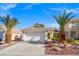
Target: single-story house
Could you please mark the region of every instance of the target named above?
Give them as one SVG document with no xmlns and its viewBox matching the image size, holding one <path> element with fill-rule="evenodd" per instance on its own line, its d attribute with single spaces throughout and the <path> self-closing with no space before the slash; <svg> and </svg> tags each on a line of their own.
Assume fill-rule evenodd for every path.
<svg viewBox="0 0 79 59">
<path fill-rule="evenodd" d="M 52 38 L 56 28 L 52 27 L 42 28 L 34 28 L 30 27 L 32 28 L 28 28 L 21 30 L 13 28 L 11 31 L 12 32 L 12 36 L 11 40 L 20 40 L 20 39 L 25 41 L 34 42 L 43 42 L 51 40 L 51 38 Z M 3 35 L 1 36 L 0 36 L 0 40 L 1 38 L 4 43 L 5 41 L 5 35 L 6 31 L 4 27 L 2 25 L 0 28 L 1 32 L 0 30 L 0 35 Z"/>
<path fill-rule="evenodd" d="M 46 28 L 27 28 L 22 30 L 23 34 L 22 35 L 22 40 L 27 41 L 31 41 L 29 42 L 33 41 L 44 42 L 52 39 L 50 38 L 53 37 L 54 31 L 56 28 L 52 27 L 48 27 Z"/>
</svg>

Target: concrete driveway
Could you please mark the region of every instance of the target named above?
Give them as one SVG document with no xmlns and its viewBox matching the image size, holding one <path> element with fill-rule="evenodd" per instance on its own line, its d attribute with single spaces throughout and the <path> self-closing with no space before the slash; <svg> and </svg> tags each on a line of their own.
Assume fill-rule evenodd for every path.
<svg viewBox="0 0 79 59">
<path fill-rule="evenodd" d="M 41 56 L 45 55 L 45 49 L 44 44 L 31 44 L 27 42 L 23 41 L 22 41 L 18 43 L 9 47 L 2 50 L 0 50 L 0 56 Z"/>
</svg>

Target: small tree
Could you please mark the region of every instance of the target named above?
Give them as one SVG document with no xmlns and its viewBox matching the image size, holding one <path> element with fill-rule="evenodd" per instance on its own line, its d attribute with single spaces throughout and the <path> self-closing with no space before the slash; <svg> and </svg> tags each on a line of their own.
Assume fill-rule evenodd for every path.
<svg viewBox="0 0 79 59">
<path fill-rule="evenodd" d="M 14 26 L 15 28 L 15 24 L 16 25 L 19 23 L 17 19 L 15 18 L 10 18 L 10 16 L 8 15 L 4 16 L 3 17 L 1 16 L 0 15 L 0 20 L 5 27 L 6 28 L 5 39 L 5 43 L 10 43 L 11 41 L 11 33 L 12 35 L 11 31 Z"/>
<path fill-rule="evenodd" d="M 36 28 L 41 28 L 46 27 L 44 25 L 39 23 L 36 23 L 32 26 Z"/>
</svg>

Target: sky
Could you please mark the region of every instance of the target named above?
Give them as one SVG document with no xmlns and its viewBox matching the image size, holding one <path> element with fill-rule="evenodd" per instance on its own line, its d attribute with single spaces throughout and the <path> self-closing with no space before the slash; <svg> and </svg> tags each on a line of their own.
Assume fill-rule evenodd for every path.
<svg viewBox="0 0 79 59">
<path fill-rule="evenodd" d="M 75 3 L 76 4 L 72 3 L 0 3 L 0 16 L 6 16 L 8 14 L 13 18 L 17 18 L 20 23 L 15 27 L 21 29 L 27 28 L 31 26 L 36 23 L 40 23 L 45 25 L 47 27 L 54 27 L 58 28 L 59 26 L 53 17 L 53 15 L 57 15 L 63 12 L 65 9 L 69 12 L 73 12 L 76 16 L 76 18 L 79 18 L 79 4 Z"/>
</svg>

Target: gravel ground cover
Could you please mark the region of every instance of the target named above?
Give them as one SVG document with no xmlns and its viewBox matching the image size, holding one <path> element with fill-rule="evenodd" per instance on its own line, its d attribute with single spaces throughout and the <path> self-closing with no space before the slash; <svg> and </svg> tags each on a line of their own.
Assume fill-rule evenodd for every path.
<svg viewBox="0 0 79 59">
<path fill-rule="evenodd" d="M 79 55 L 79 45 L 73 45 L 66 48 L 59 47 L 62 49 L 60 51 L 56 51 L 51 47 L 48 46 L 48 44 L 45 44 L 45 54 L 48 55 Z"/>
</svg>

